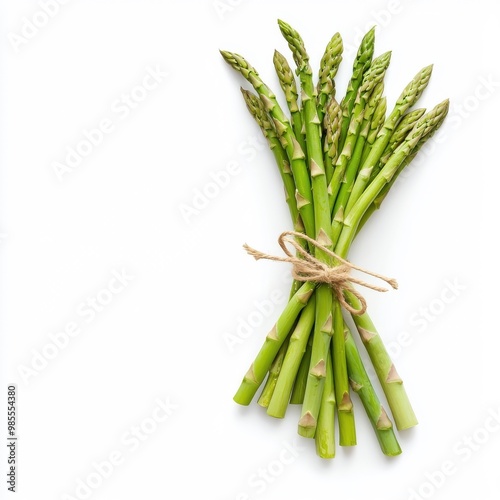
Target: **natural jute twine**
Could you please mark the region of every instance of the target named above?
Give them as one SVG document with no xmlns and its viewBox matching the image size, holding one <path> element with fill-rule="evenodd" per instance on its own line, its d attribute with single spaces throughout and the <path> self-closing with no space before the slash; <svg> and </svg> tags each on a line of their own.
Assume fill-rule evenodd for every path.
<svg viewBox="0 0 500 500">
<path fill-rule="evenodd" d="M 323 283 L 329 285 L 340 303 L 346 310 L 355 315 L 361 315 L 365 313 L 368 304 L 361 293 L 354 288 L 353 283 L 380 292 L 387 292 L 388 289 L 366 282 L 350 274 L 353 269 L 387 282 L 393 289 L 399 288 L 396 280 L 370 271 L 355 265 L 336 254 L 317 241 L 302 233 L 291 231 L 285 231 L 279 237 L 278 242 L 287 257 L 273 256 L 254 249 L 245 244 L 244 247 L 248 254 L 253 256 L 256 260 L 263 259 L 281 262 L 288 262 L 292 264 L 292 275 L 294 279 L 303 282 Z M 301 239 L 334 259 L 335 264 L 331 266 L 317 259 L 298 243 L 297 239 Z M 358 299 L 361 305 L 358 310 L 347 302 L 344 295 L 347 290 Z M 296 256 L 288 249 L 287 244 L 292 245 L 297 252 Z"/>
</svg>

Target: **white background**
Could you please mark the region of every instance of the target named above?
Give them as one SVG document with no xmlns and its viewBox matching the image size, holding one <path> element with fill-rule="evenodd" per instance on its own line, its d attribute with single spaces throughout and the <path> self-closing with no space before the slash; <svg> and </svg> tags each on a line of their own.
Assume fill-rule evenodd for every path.
<svg viewBox="0 0 500 500">
<path fill-rule="evenodd" d="M 367 2 L 231 1 L 154 1 L 72 0 L 67 3 L 44 25 L 20 42 L 24 25 L 41 11 L 38 1 L 5 0 L 1 3 L 0 118 L 1 181 L 0 185 L 2 377 L 0 435 L 5 435 L 6 385 L 18 385 L 18 499 L 84 498 L 76 485 L 94 472 L 93 464 L 121 454 L 122 461 L 87 497 L 94 499 L 206 498 L 216 500 L 330 497 L 387 499 L 476 497 L 486 500 L 499 498 L 498 457 L 500 434 L 487 416 L 500 411 L 498 388 L 498 242 L 498 121 L 500 86 L 497 2 L 482 0 L 473 2 L 400 0 Z M 275 22 L 280 16 L 301 31 L 315 68 L 332 33 L 341 32 L 347 50 L 336 82 L 340 98 L 344 93 L 360 34 L 377 23 L 376 53 L 394 50 L 385 88 L 390 108 L 406 83 L 422 66 L 434 62 L 434 74 L 420 104 L 429 107 L 449 96 L 453 105 L 439 142 L 430 143 L 417 166 L 394 190 L 354 245 L 350 258 L 358 264 L 398 278 L 401 290 L 382 295 L 367 293 L 371 315 L 393 353 L 420 421 L 418 428 L 398 434 L 404 453 L 392 460 L 383 456 L 356 396 L 358 447 L 338 450 L 333 462 L 317 459 L 313 443 L 296 436 L 298 408 L 292 408 L 282 422 L 270 418 L 255 404 L 243 409 L 232 402 L 234 390 L 284 304 L 288 289 L 286 265 L 253 261 L 240 247 L 245 242 L 265 251 L 277 251 L 276 236 L 290 224 L 276 167 L 241 99 L 239 85 L 249 86 L 219 57 L 219 47 L 245 54 L 271 86 L 279 90 L 272 66 L 273 48 L 290 55 Z M 105 118 L 113 128 L 78 166 L 58 180 L 53 167 Z M 211 175 L 237 163 L 236 172 L 205 208 L 187 219 L 180 210 L 211 182 Z M 51 337 L 74 321 L 81 330 L 45 367 L 22 377 L 21 373 L 51 341 Z M 113 273 L 124 271 L 132 279 L 96 317 L 81 315 L 83 303 L 106 288 Z M 151 431 L 158 397 L 177 407 L 136 449 L 122 437 L 141 424 Z M 226 340 L 271 296 L 282 299 L 232 350 Z M 167 73 L 153 90 L 137 90 L 150 67 Z M 439 301 L 451 281 L 461 285 L 449 305 Z M 0 494 L 7 495 L 5 447 L 2 443 Z M 132 91 L 143 100 L 127 110 L 117 102 Z M 422 310 L 432 305 L 437 313 L 422 321 Z M 435 473 L 448 461 L 448 477 Z M 296 456 L 282 451 L 295 446 Z"/>
</svg>

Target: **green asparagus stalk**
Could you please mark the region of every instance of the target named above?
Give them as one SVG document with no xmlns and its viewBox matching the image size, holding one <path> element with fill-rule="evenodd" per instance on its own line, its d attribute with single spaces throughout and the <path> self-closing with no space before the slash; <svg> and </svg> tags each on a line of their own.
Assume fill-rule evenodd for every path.
<svg viewBox="0 0 500 500">
<path fill-rule="evenodd" d="M 370 130 L 370 125 L 379 102 L 381 100 L 384 87 L 383 81 L 380 81 L 374 88 L 366 102 L 364 109 L 363 119 L 357 139 L 355 144 L 354 151 L 346 169 L 345 174 L 340 184 L 340 188 L 335 202 L 333 212 L 332 233 L 333 241 L 337 240 L 341 232 L 344 216 L 344 210 L 348 200 L 358 171 L 367 137 Z"/>
<path fill-rule="evenodd" d="M 420 140 L 410 153 L 401 164 L 389 183 L 383 188 L 363 216 L 358 227 L 358 231 L 364 224 L 374 211 L 379 209 L 383 201 L 386 197 L 389 191 L 397 179 L 399 175 L 408 164 L 412 161 L 423 146 L 430 139 L 443 123 L 445 117 L 443 116 L 442 120 L 438 121 L 432 131 L 428 134 L 422 137 Z M 415 111 L 421 111 L 420 109 Z"/>
<path fill-rule="evenodd" d="M 410 134 L 397 149 L 381 171 L 364 192 L 345 220 L 343 229 L 336 247 L 336 252 L 341 255 L 345 255 L 356 233 L 357 227 L 363 215 L 381 191 L 391 180 L 404 160 L 422 138 L 431 133 L 447 114 L 450 103 L 446 100 L 438 105 L 418 121 Z M 417 425 L 417 420 L 407 396 L 400 378 L 369 316 L 366 313 L 362 315 L 352 316 L 373 363 L 378 377 L 385 393 L 398 429 L 404 429 Z M 361 303 L 351 294 L 346 292 L 346 298 L 353 307 L 358 308 Z"/>
<path fill-rule="evenodd" d="M 345 143 L 334 170 L 329 188 L 330 196 L 330 211 L 333 212 L 334 206 L 336 200 L 353 153 L 358 139 L 365 111 L 365 106 L 372 93 L 383 79 L 391 58 L 391 53 L 388 51 L 375 59 L 370 67 L 364 75 L 363 82 L 359 90 L 352 113 L 351 122 L 348 129 Z"/>
<path fill-rule="evenodd" d="M 302 39 L 296 30 L 286 23 L 278 20 L 279 27 L 293 54 L 301 84 L 307 147 L 313 196 L 315 233 L 314 238 L 327 248 L 332 248 L 331 229 L 328 195 L 321 140 L 321 123 L 318 117 L 315 90 L 309 59 Z M 326 360 L 332 333 L 332 309 L 333 297 L 331 289 L 326 284 L 320 284 L 316 291 L 316 308 L 314 333 L 310 368 L 298 430 L 300 434 L 306 437 L 314 437 L 321 401 L 326 373 Z M 331 258 L 321 250 L 316 250 L 316 257 L 325 262 L 331 264 Z"/>
<path fill-rule="evenodd" d="M 361 339 L 369 355 L 383 390 L 385 394 L 398 429 L 401 430 L 416 426 L 418 422 L 409 400 L 401 378 L 398 373 L 395 366 L 386 350 L 382 340 L 369 316 L 366 314 L 352 316 Z M 360 306 L 360 303 L 356 297 L 350 293 L 346 293 L 346 299 L 355 308 Z"/>
<path fill-rule="evenodd" d="M 268 407 L 275 390 L 279 375 L 281 371 L 290 340 L 290 336 L 289 335 L 280 348 L 277 354 L 270 367 L 269 374 L 261 394 L 258 400 L 258 404 L 266 409 Z"/>
<path fill-rule="evenodd" d="M 355 59 L 353 66 L 352 76 L 347 88 L 346 94 L 341 103 L 343 114 L 339 143 L 339 149 L 342 150 L 347 136 L 349 125 L 351 122 L 351 116 L 357 94 L 365 73 L 370 66 L 373 57 L 375 38 L 375 26 L 365 34 L 362 40 Z"/>
<path fill-rule="evenodd" d="M 422 116 L 425 112 L 425 108 L 419 108 L 405 114 L 395 130 L 378 164 L 372 171 L 369 182 L 371 182 L 378 174 L 383 165 L 385 165 L 394 151 L 403 141 L 416 123 Z M 387 193 L 395 180 L 395 177 L 381 192 L 367 210 L 363 216 L 357 229 L 357 234 L 360 231 L 370 217 L 380 206 Z M 416 154 L 416 151 L 409 161 L 405 159 L 405 163 L 411 161 Z"/>
<path fill-rule="evenodd" d="M 290 163 L 296 187 L 296 191 L 295 195 L 297 206 L 307 233 L 314 234 L 314 211 L 312 201 L 311 183 L 308 170 L 305 159 L 305 154 L 296 138 L 291 126 L 290 122 L 279 105 L 274 94 L 267 85 L 263 82 L 258 73 L 243 57 L 237 54 L 226 51 L 220 51 L 225 61 L 238 71 L 249 81 L 260 96 L 264 104 L 265 108 L 270 114 L 274 121 L 276 129 L 287 153 Z"/>
<path fill-rule="evenodd" d="M 335 458 L 335 408 L 336 406 L 332 360 L 331 356 L 327 356 L 326 371 L 325 381 L 317 427 L 315 435 L 315 441 L 317 454 L 322 458 Z"/>
<path fill-rule="evenodd" d="M 284 93 L 291 116 L 293 132 L 303 151 L 306 153 L 306 148 L 305 137 L 302 131 L 303 126 L 301 114 L 298 102 L 298 93 L 294 75 L 290 67 L 288 62 L 284 56 L 276 50 L 274 53 L 273 62 L 281 87 Z"/>
<path fill-rule="evenodd" d="M 314 294 L 302 312 L 299 320 L 291 336 L 288 348 L 284 357 L 283 364 L 277 380 L 275 390 L 269 403 L 267 412 L 270 416 L 278 418 L 284 418 L 295 380 L 299 380 L 298 374 L 310 335 L 313 328 L 316 303 Z M 307 365 L 306 370 L 309 370 Z"/>
<path fill-rule="evenodd" d="M 424 68 L 405 89 L 388 118 L 384 120 L 386 108 L 386 99 L 379 99 L 374 111 L 368 106 L 375 86 L 382 80 L 369 77 L 380 64 L 378 57 L 372 64 L 374 34 L 372 29 L 365 37 L 358 52 L 346 97 L 342 102 L 342 119 L 338 115 L 339 107 L 334 98 L 334 78 L 341 55 L 336 64 L 328 46 L 322 61 L 317 91 L 312 81 L 312 73 L 302 39 L 288 24 L 279 21 L 280 28 L 292 50 L 301 84 L 303 105 L 299 111 L 297 89 L 291 68 L 281 54 L 275 55 L 275 65 L 292 117 L 291 123 L 280 108 L 273 93 L 262 81 L 255 70 L 240 55 L 221 52 L 227 62 L 243 74 L 259 93 L 260 101 L 251 93 L 249 109 L 267 138 L 282 174 L 294 227 L 345 257 L 352 241 L 361 225 L 373 210 L 378 207 L 402 170 L 441 124 L 449 107 L 446 100 L 422 118 L 414 114 L 415 125 L 412 129 L 405 121 L 410 113 L 406 113 L 422 93 L 430 76 L 431 67 Z M 269 374 L 260 402 L 268 406 L 268 413 L 276 400 L 276 416 L 284 416 L 288 402 L 304 402 L 298 433 L 316 438 L 317 454 L 325 457 L 334 455 L 333 423 L 335 400 L 339 403 L 340 444 L 343 444 L 347 427 L 342 422 L 350 412 L 340 408 L 346 394 L 350 398 L 346 383 L 348 370 L 352 389 L 358 392 L 385 454 L 392 455 L 401 453 L 390 422 L 373 390 L 350 333 L 344 331 L 336 312 L 340 307 L 330 291 L 323 297 L 325 286 L 305 283 L 292 297 L 244 378 L 234 399 L 241 404 L 249 404 L 263 380 Z M 405 429 L 417 423 L 401 381 L 367 313 L 353 318 L 375 368 L 398 426 Z M 323 206 L 330 206 L 330 196 L 334 205 L 341 193 L 346 205 L 339 230 L 333 233 L 329 211 L 326 227 Z M 357 162 L 361 168 L 350 190 L 338 186 L 347 184 L 350 165 Z M 346 291 L 346 299 L 356 309 L 360 305 L 355 296 Z M 344 160 L 340 154 L 348 142 L 352 145 Z M 330 265 L 329 259 L 317 250 L 316 256 Z M 330 310 L 323 307 L 324 299 L 329 300 Z M 306 135 L 307 161 L 304 141 L 298 140 Z M 338 356 L 341 361 L 332 363 L 332 356 Z M 326 131 L 322 144 L 322 121 Z M 362 94 L 365 102 L 357 109 Z M 343 171 L 335 168 L 344 161 Z M 354 424 L 352 420 L 352 429 L 355 442 Z M 341 399 L 334 391 L 341 391 Z M 314 323 L 314 336 L 310 334 Z"/>
<path fill-rule="evenodd" d="M 319 119 L 321 123 L 325 114 L 327 104 L 330 98 L 335 98 L 335 77 L 342 59 L 343 45 L 342 39 L 340 34 L 336 32 L 328 43 L 320 64 L 319 78 L 317 88 L 317 107 Z"/>
<path fill-rule="evenodd" d="M 389 142 L 394 130 L 404 114 L 410 107 L 414 105 L 428 84 L 432 71 L 432 64 L 422 69 L 405 88 L 397 101 L 393 110 L 385 122 L 368 156 L 362 165 L 354 185 L 345 210 L 345 215 L 349 214 L 352 208 L 364 191 L 370 179 L 372 170 L 378 163 L 385 149 Z"/>
<path fill-rule="evenodd" d="M 287 155 L 276 133 L 273 123 L 262 102 L 255 94 L 242 88 L 241 91 L 249 111 L 261 129 L 268 142 L 270 148 L 273 153 L 281 175 L 285 189 L 285 197 L 292 219 L 294 230 L 298 232 L 304 232 L 304 227 L 297 206 L 295 198 L 295 186 Z M 295 279 L 291 285 L 290 298 L 297 292 L 302 284 Z M 307 245 L 305 241 L 299 239 L 299 243 L 306 249 Z"/>
<path fill-rule="evenodd" d="M 290 300 L 278 319 L 275 325 L 268 334 L 263 345 L 242 381 L 233 399 L 237 403 L 243 405 L 249 405 L 267 374 L 281 346 L 289 334 L 301 311 L 305 306 L 313 293 L 315 286 L 313 283 L 305 282 L 297 292 Z"/>
<path fill-rule="evenodd" d="M 448 113 L 449 105 L 449 101 L 445 100 L 419 119 L 410 133 L 396 150 L 377 176 L 363 192 L 354 205 L 344 221 L 344 226 L 340 235 L 336 248 L 336 253 L 344 257 L 356 233 L 357 227 L 363 215 L 385 185 L 389 183 L 403 161 L 409 155 L 420 139 L 433 131 L 437 123 L 441 122 Z"/>
<path fill-rule="evenodd" d="M 261 100 L 254 94 L 244 89 L 241 89 L 245 102 L 250 113 L 258 124 L 267 140 L 271 150 L 274 154 L 285 189 L 286 201 L 288 205 L 293 224 L 294 230 L 299 232 L 303 231 L 303 224 L 297 206 L 295 199 L 295 184 L 290 167 L 287 155 L 278 138 L 274 127 L 266 110 Z"/>
<path fill-rule="evenodd" d="M 363 120 L 364 110 L 362 109 L 354 112 L 352 116 L 352 120 L 347 132 L 347 137 L 343 148 L 338 156 L 337 161 L 333 167 L 333 172 L 328 186 L 329 202 L 329 208 L 331 214 L 334 210 L 335 200 L 337 199 L 338 193 L 341 187 L 341 183 L 344 178 L 346 169 L 351 159 L 353 151 L 361 126 Z"/>
<path fill-rule="evenodd" d="M 312 335 L 310 335 L 309 338 L 304 355 L 303 355 L 294 383 L 292 393 L 290 399 L 290 404 L 302 404 L 304 399 L 305 389 L 309 370 L 310 362 L 312 351 Z M 314 324 L 314 316 L 312 320 Z"/>
<path fill-rule="evenodd" d="M 356 437 L 353 405 L 350 396 L 349 384 L 347 370 L 344 330 L 344 322 L 339 302 L 336 301 L 333 313 L 334 313 L 333 355 L 333 367 L 335 392 L 337 403 L 339 426 L 339 444 L 342 446 L 351 446 L 356 445 Z"/>
<path fill-rule="evenodd" d="M 369 182 L 370 182 L 375 178 L 378 173 L 391 157 L 397 147 L 402 143 L 413 128 L 418 120 L 422 117 L 425 112 L 425 108 L 420 108 L 408 112 L 403 116 L 393 133 L 376 167 L 372 171 Z"/>
<path fill-rule="evenodd" d="M 379 400 L 368 376 L 354 340 L 348 327 L 344 323 L 345 339 L 345 345 L 347 356 L 347 361 L 350 383 L 352 388 L 359 396 L 374 430 L 379 443 L 384 455 L 393 456 L 400 454 L 401 450 L 393 429 L 393 425 Z"/>
</svg>

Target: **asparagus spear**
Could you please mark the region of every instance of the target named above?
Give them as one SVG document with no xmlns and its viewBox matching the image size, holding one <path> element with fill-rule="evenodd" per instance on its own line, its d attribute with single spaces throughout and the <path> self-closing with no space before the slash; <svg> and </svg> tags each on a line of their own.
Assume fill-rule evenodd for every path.
<svg viewBox="0 0 500 500">
<path fill-rule="evenodd" d="M 374 88 L 365 104 L 363 118 L 358 137 L 355 144 L 354 151 L 346 169 L 345 174 L 341 182 L 340 188 L 335 202 L 332 215 L 333 215 L 332 230 L 333 240 L 336 241 L 341 231 L 344 215 L 344 210 L 350 195 L 358 170 L 366 140 L 370 129 L 370 125 L 374 114 L 382 97 L 384 86 L 381 80 Z"/>
<path fill-rule="evenodd" d="M 268 334 L 264 343 L 251 366 L 245 375 L 233 399 L 237 403 L 243 405 L 248 405 L 251 401 L 267 374 L 281 346 L 289 334 L 293 326 L 301 311 L 305 306 L 313 293 L 315 286 L 312 282 L 305 282 L 290 300 L 278 319 L 275 325 Z"/>
<path fill-rule="evenodd" d="M 293 130 L 294 134 L 302 149 L 306 154 L 306 148 L 305 137 L 302 131 L 303 126 L 301 114 L 298 102 L 298 93 L 294 75 L 287 60 L 282 54 L 275 50 L 273 60 L 274 66 L 282 89 L 284 93 L 291 116 Z"/>
<path fill-rule="evenodd" d="M 277 379 L 275 390 L 269 403 L 267 412 L 270 416 L 278 418 L 283 418 L 285 414 L 295 380 L 299 380 L 298 373 L 314 323 L 315 310 L 316 304 L 315 296 L 313 295 L 302 312 L 299 320 L 291 336 L 288 348 L 286 352 L 281 370 Z"/>
<path fill-rule="evenodd" d="M 329 212 L 329 204 L 321 140 L 321 123 L 318 116 L 312 72 L 309 62 L 309 58 L 302 39 L 296 30 L 283 21 L 278 20 L 279 27 L 293 54 L 301 84 L 304 115 L 304 121 L 313 196 L 315 233 L 313 237 L 327 248 L 332 248 L 331 227 Z M 332 333 L 332 308 L 333 298 L 331 290 L 326 284 L 320 284 L 316 291 L 316 308 L 314 333 L 310 368 L 298 430 L 300 434 L 306 437 L 314 437 L 320 406 L 326 372 L 326 360 Z M 325 262 L 331 264 L 331 258 L 320 250 L 316 250 L 316 257 Z"/>
<path fill-rule="evenodd" d="M 261 394 L 258 400 L 258 404 L 266 409 L 268 407 L 275 390 L 278 378 L 282 368 L 285 355 L 287 351 L 290 339 L 289 335 L 280 348 L 277 354 L 270 367 L 269 374 Z"/>
<path fill-rule="evenodd" d="M 358 233 L 360 229 L 375 210 L 379 209 L 383 201 L 399 175 L 404 168 L 412 161 L 423 146 L 434 134 L 439 128 L 443 122 L 445 117 L 443 116 L 441 120 L 437 122 L 432 131 L 428 135 L 423 136 L 411 152 L 400 165 L 396 173 L 388 184 L 380 192 L 363 216 L 358 227 Z M 420 112 L 423 110 L 414 110 Z"/>
<path fill-rule="evenodd" d="M 432 71 L 432 64 L 422 69 L 405 88 L 397 101 L 393 110 L 385 122 L 368 156 L 362 165 L 359 174 L 356 179 L 354 186 L 345 210 L 345 214 L 348 214 L 363 192 L 370 178 L 372 170 L 378 163 L 397 125 L 404 114 L 418 99 L 428 84 Z"/>
<path fill-rule="evenodd" d="M 369 182 L 373 180 L 379 172 L 382 167 L 388 160 L 394 151 L 403 141 L 414 126 L 416 122 L 420 119 L 425 112 L 425 108 L 420 108 L 415 110 L 407 112 L 403 117 L 393 133 L 389 142 L 384 151 L 383 155 L 377 165 L 372 171 Z M 363 216 L 357 229 L 358 233 L 372 214 L 377 210 L 388 191 L 392 185 L 393 180 L 379 195 L 369 207 Z"/>
<path fill-rule="evenodd" d="M 391 456 L 397 455 L 401 453 L 401 449 L 394 433 L 393 426 L 387 414 L 379 400 L 368 376 L 351 333 L 346 324 L 344 322 L 345 342 L 347 357 L 348 370 L 351 387 L 359 396 L 374 430 L 382 450 L 384 454 Z"/>
<path fill-rule="evenodd" d="M 375 199 L 385 185 L 389 183 L 401 164 L 421 139 L 433 131 L 437 123 L 441 122 L 448 113 L 449 105 L 449 101 L 445 100 L 419 119 L 410 133 L 396 150 L 377 176 L 362 193 L 349 212 L 344 222 L 344 226 L 340 235 L 336 248 L 336 253 L 344 257 L 356 233 L 357 227 L 364 213 Z M 352 194 L 349 202 L 351 202 Z"/>
<path fill-rule="evenodd" d="M 327 356 L 325 384 L 321 402 L 320 410 L 317 427 L 315 435 L 315 441 L 317 454 L 322 458 L 335 458 L 335 408 L 336 406 L 332 360 L 331 356 Z"/>
<path fill-rule="evenodd" d="M 386 350 L 382 340 L 369 316 L 366 314 L 352 316 L 361 339 L 369 355 L 383 390 L 385 394 L 398 429 L 401 430 L 415 426 L 418 422 L 410 403 L 401 378 L 398 373 L 395 366 Z M 346 300 L 355 308 L 360 306 L 358 299 L 348 291 L 346 294 Z"/>
<path fill-rule="evenodd" d="M 374 90 L 383 79 L 391 58 L 391 53 L 388 51 L 375 59 L 372 64 L 363 77 L 363 82 L 358 91 L 345 143 L 335 167 L 329 188 L 330 196 L 330 211 L 333 211 L 335 202 L 347 169 L 356 145 L 365 111 L 366 104 Z"/>
<path fill-rule="evenodd" d="M 345 256 L 351 242 L 355 235 L 360 221 L 363 215 L 385 186 L 389 184 L 404 160 L 419 142 L 423 138 L 431 134 L 442 122 L 447 114 L 449 106 L 449 101 L 445 100 L 420 119 L 404 142 L 399 146 L 381 171 L 364 192 L 347 217 L 343 229 L 336 247 L 336 253 Z M 366 347 L 386 396 L 398 429 L 405 429 L 417 425 L 417 420 L 407 396 L 402 382 L 369 316 L 365 313 L 353 317 L 361 337 Z M 360 306 L 359 302 L 351 293 L 346 293 L 346 298 L 351 305 L 356 308 Z"/>
<path fill-rule="evenodd" d="M 290 399 L 290 404 L 302 404 L 304 399 L 305 390 L 310 363 L 311 356 L 312 350 L 312 335 L 310 335 L 309 338 L 304 355 L 303 355 L 294 383 L 292 393 Z M 312 321 L 314 324 L 314 313 L 313 315 Z"/>
<path fill-rule="evenodd" d="M 295 198 L 295 185 L 286 152 L 277 136 L 274 126 L 269 115 L 265 109 L 261 100 L 251 92 L 241 89 L 241 91 L 249 111 L 261 129 L 268 142 L 269 146 L 275 157 L 285 188 L 285 198 L 289 208 L 293 224 L 294 230 L 298 232 L 303 232 L 304 228 L 302 220 L 298 210 Z M 302 284 L 296 280 L 294 280 L 291 287 L 290 298 L 297 292 Z M 307 243 L 301 240 L 298 242 L 306 249 Z"/>
<path fill-rule="evenodd" d="M 373 57 L 375 38 L 375 26 L 365 34 L 362 40 L 355 59 L 353 66 L 352 76 L 347 88 L 346 94 L 341 103 L 343 114 L 339 143 L 339 149 L 343 148 L 346 139 L 349 126 L 351 122 L 351 116 L 358 90 L 361 84 L 364 74 L 370 66 Z"/>
<path fill-rule="evenodd" d="M 420 108 L 408 112 L 403 116 L 393 133 L 376 167 L 372 171 L 369 182 L 373 180 L 381 169 L 388 161 L 395 150 L 404 140 L 415 125 L 418 120 L 422 117 L 425 112 L 425 108 Z"/>
<path fill-rule="evenodd" d="M 256 70 L 240 55 L 226 51 L 220 51 L 225 61 L 238 71 L 249 81 L 260 96 L 267 110 L 273 118 L 277 131 L 287 153 L 293 174 L 296 187 L 295 197 L 297 202 L 297 206 L 304 225 L 308 233 L 314 234 L 314 211 L 312 201 L 311 184 L 305 158 L 305 154 L 296 138 L 288 119 L 279 105 L 274 94 L 262 80 Z"/>
<path fill-rule="evenodd" d="M 338 143 L 340 132 L 340 122 L 342 118 L 342 111 L 337 101 L 332 97 L 327 104 L 324 119 L 325 138 L 324 139 L 324 162 L 327 185 L 330 186 L 331 179 L 333 174 L 333 166 L 336 162 L 338 157 Z M 329 189 L 328 193 L 330 198 L 332 193 Z"/>
<path fill-rule="evenodd" d="M 353 405 L 350 396 L 347 368 L 344 331 L 344 322 L 339 302 L 337 300 L 334 307 L 333 363 L 334 379 L 338 413 L 339 427 L 339 444 L 342 446 L 352 446 L 356 444 L 356 437 Z"/>
<path fill-rule="evenodd" d="M 335 97 L 335 77 L 342 59 L 343 45 L 341 35 L 337 33 L 333 35 L 326 48 L 320 64 L 319 78 L 317 88 L 317 102 L 318 116 L 321 123 L 326 112 L 326 106 L 329 99 Z"/>
<path fill-rule="evenodd" d="M 387 101 L 385 97 L 380 99 L 370 124 L 370 129 L 367 134 L 365 148 L 364 146 L 361 164 L 365 161 L 375 141 L 377 136 L 381 129 L 385 120 L 385 116 L 387 108 Z"/>
<path fill-rule="evenodd" d="M 293 224 L 294 230 L 299 232 L 303 230 L 303 224 L 297 208 L 297 204 L 295 200 L 295 184 L 290 167 L 287 155 L 278 138 L 273 124 L 261 100 L 254 94 L 244 89 L 241 89 L 245 102 L 249 111 L 261 129 L 269 144 L 270 148 L 273 153 L 281 175 L 285 189 L 286 201 L 288 205 Z"/>
</svg>

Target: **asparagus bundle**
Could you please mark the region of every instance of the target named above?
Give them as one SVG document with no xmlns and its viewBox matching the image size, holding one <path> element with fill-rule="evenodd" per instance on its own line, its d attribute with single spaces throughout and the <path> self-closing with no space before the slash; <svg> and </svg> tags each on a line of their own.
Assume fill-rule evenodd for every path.
<svg viewBox="0 0 500 500">
<path fill-rule="evenodd" d="M 266 137 L 282 177 L 294 231 L 299 269 L 312 263 L 331 279 L 338 279 L 339 272 L 345 272 L 346 258 L 352 243 L 361 228 L 380 205 L 399 174 L 441 125 L 448 111 L 448 99 L 426 112 L 422 109 L 411 110 L 428 84 L 433 66 L 424 67 L 406 86 L 390 114 L 386 118 L 387 102 L 383 95 L 385 74 L 391 59 L 390 51 L 374 58 L 375 31 L 371 29 L 363 38 L 354 61 L 352 76 L 343 99 L 339 102 L 336 97 L 335 77 L 342 59 L 342 38 L 337 32 L 331 39 L 323 55 L 316 84 L 304 43 L 298 32 L 285 22 L 278 20 L 279 27 L 292 52 L 299 84 L 285 56 L 275 50 L 273 61 L 277 76 L 287 104 L 289 115 L 280 107 L 276 96 L 246 59 L 236 53 L 221 51 L 223 58 L 251 84 L 256 93 L 241 89 L 247 108 Z M 356 431 L 351 390 L 357 393 L 372 425 L 383 453 L 392 457 L 401 453 L 390 414 L 399 431 L 415 426 L 417 421 L 402 381 L 369 315 L 363 298 L 344 277 L 341 285 L 294 270 L 295 276 L 289 300 L 243 379 L 234 397 L 237 403 L 248 406 L 265 380 L 258 402 L 272 417 L 283 418 L 289 404 L 302 404 L 298 428 L 299 435 L 315 439 L 317 454 L 323 458 L 335 457 L 335 419 L 338 423 L 339 444 L 344 447 L 356 445 Z M 383 407 L 368 376 L 356 343 L 346 321 L 351 318 L 367 351 L 390 407 L 390 412 Z"/>
</svg>

